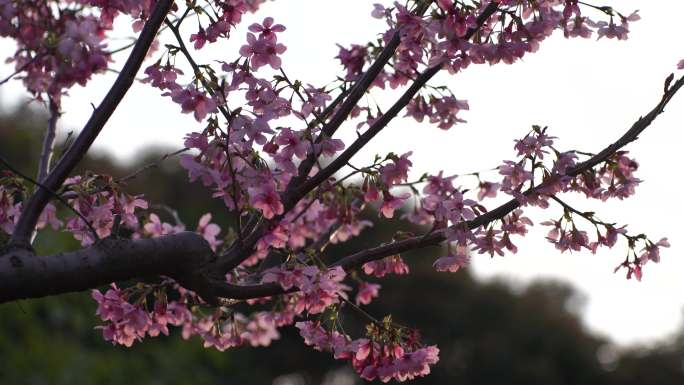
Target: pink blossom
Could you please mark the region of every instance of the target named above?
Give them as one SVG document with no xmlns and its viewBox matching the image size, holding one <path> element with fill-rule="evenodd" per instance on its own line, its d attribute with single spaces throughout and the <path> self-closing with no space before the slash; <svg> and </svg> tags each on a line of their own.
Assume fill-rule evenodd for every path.
<svg viewBox="0 0 684 385">
<path fill-rule="evenodd" d="M 400 194 L 395 196 L 391 194 L 386 190 L 383 190 L 383 203 L 380 210 L 383 216 L 387 218 L 392 218 L 395 210 L 403 206 L 405 200 L 409 198 L 410 194 L 406 193 Z"/>
<path fill-rule="evenodd" d="M 190 35 L 190 42 L 194 42 L 194 49 L 198 50 L 202 48 L 204 46 L 208 39 L 207 38 L 207 34 L 204 28 L 200 27 L 198 32 Z"/>
<path fill-rule="evenodd" d="M 398 157 L 394 156 L 391 163 L 389 163 L 380 167 L 381 180 L 388 186 L 390 186 L 407 180 L 409 168 L 413 165 L 409 158 L 413 152 L 408 152 Z"/>
<path fill-rule="evenodd" d="M 386 16 L 386 11 L 385 7 L 381 4 L 377 3 L 373 4 L 374 8 L 371 14 L 373 18 L 381 19 Z"/>
<path fill-rule="evenodd" d="M 647 245 L 643 248 L 643 252 L 639 258 L 641 266 L 650 260 L 656 263 L 660 262 L 660 248 L 669 248 L 670 244 L 667 238 L 663 238 L 655 244 L 647 240 Z"/>
<path fill-rule="evenodd" d="M 261 25 L 257 23 L 250 25 L 248 29 L 252 32 L 260 34 L 258 38 L 270 39 L 277 40 L 276 33 L 285 31 L 286 29 L 284 25 L 278 24 L 273 25 L 274 21 L 272 17 L 266 17 L 263 21 Z"/>
<path fill-rule="evenodd" d="M 190 87 L 172 89 L 168 92 L 163 94 L 165 96 L 171 96 L 173 101 L 181 105 L 181 113 L 188 113 L 192 112 L 196 120 L 200 122 L 205 118 L 207 114 L 218 112 L 216 101 L 205 93 L 198 90 L 193 86 L 188 86 Z"/>
<path fill-rule="evenodd" d="M 245 327 L 246 331 L 239 336 L 245 341 L 249 342 L 251 346 L 255 347 L 260 346 L 269 346 L 273 340 L 280 338 L 280 334 L 278 332 L 271 314 L 267 312 L 259 312 L 252 315 L 251 318 Z"/>
<path fill-rule="evenodd" d="M 605 37 L 610 38 L 608 39 L 616 38 L 619 40 L 626 40 L 628 35 L 629 31 L 626 24 L 618 25 L 612 22 L 612 19 L 610 23 L 603 21 L 596 22 L 596 26 L 598 27 L 597 34 L 598 32 L 598 39 Z"/>
<path fill-rule="evenodd" d="M 455 254 L 450 254 L 444 257 L 437 259 L 433 265 L 437 271 L 444 272 L 456 272 L 470 263 L 470 258 L 465 251 L 463 252 L 458 252 Z"/>
<path fill-rule="evenodd" d="M 288 158 L 292 158 L 292 156 L 296 156 L 300 159 L 305 159 L 307 155 L 310 145 L 309 141 L 300 137 L 299 133 L 294 132 L 288 128 L 283 128 L 277 137 L 275 143 L 282 147 L 279 153 L 281 155 Z"/>
<path fill-rule="evenodd" d="M 511 193 L 515 190 L 519 190 L 525 182 L 532 180 L 532 173 L 524 169 L 523 163 L 518 163 L 506 160 L 502 166 L 499 166 L 499 173 L 504 176 L 501 186 L 501 190 L 508 193 Z"/>
<path fill-rule="evenodd" d="M 281 203 L 280 198 L 274 187 L 269 184 L 264 184 L 257 187 L 250 187 L 248 190 L 250 198 L 249 199 L 252 206 L 262 211 L 264 218 L 271 219 L 276 215 L 283 214 L 284 210 L 283 204 Z"/>
<path fill-rule="evenodd" d="M 48 203 L 38 219 L 36 226 L 37 229 L 41 229 L 45 227 L 48 223 L 53 230 L 58 230 L 63 224 L 63 222 L 57 218 L 56 213 L 56 209 L 54 205 L 50 203 Z"/>
<path fill-rule="evenodd" d="M 116 203 L 120 207 L 120 211 L 121 218 L 123 223 L 130 228 L 135 230 L 139 225 L 137 216 L 135 215 L 136 209 L 148 209 L 148 203 L 143 199 L 139 196 L 128 195 L 123 193 L 118 195 Z"/>
<path fill-rule="evenodd" d="M 177 76 L 184 73 L 179 69 L 170 65 L 161 66 L 158 62 L 145 69 L 145 74 L 148 76 L 141 81 L 144 83 L 151 83 L 152 86 L 162 90 L 169 89 L 177 89 L 182 87 L 176 83 Z"/>
<path fill-rule="evenodd" d="M 274 69 L 280 69 L 281 63 L 281 58 L 277 55 L 282 55 L 286 50 L 286 46 L 271 38 L 261 37 L 258 39 L 251 33 L 247 33 L 247 44 L 242 46 L 240 49 L 240 55 L 251 59 L 251 65 L 255 70 L 267 64 L 271 66 Z"/>
<path fill-rule="evenodd" d="M 480 201 L 486 198 L 495 198 L 497 194 L 497 190 L 502 186 L 498 183 L 488 182 L 481 182 L 478 187 L 479 187 L 477 198 Z"/>
<path fill-rule="evenodd" d="M 207 213 L 202 216 L 199 221 L 196 231 L 198 233 L 206 240 L 214 251 L 217 249 L 215 248 L 223 242 L 218 240 L 217 241 L 216 237 L 220 232 L 221 230 L 219 226 L 213 223 L 210 223 L 212 216 L 210 213 Z"/>
<path fill-rule="evenodd" d="M 155 214 L 151 213 L 149 217 L 149 221 L 143 227 L 146 233 L 153 237 L 170 234 L 174 234 L 184 230 L 184 229 L 181 225 L 174 226 L 170 224 L 165 222 L 161 222 L 160 218 Z"/>
<path fill-rule="evenodd" d="M 500 232 L 501 231 L 489 229 L 482 235 L 475 238 L 474 250 L 477 250 L 479 254 L 489 253 L 492 257 L 496 252 L 500 257 L 504 255 L 503 249 L 505 246 L 501 239 Z"/>
<path fill-rule="evenodd" d="M 362 304 L 366 305 L 370 303 L 372 299 L 378 296 L 378 291 L 382 287 L 378 284 L 364 282 L 360 282 L 358 290 L 355 300 L 357 305 Z"/>
<path fill-rule="evenodd" d="M 366 60 L 367 54 L 366 48 L 360 45 L 352 45 L 350 49 L 347 49 L 339 45 L 340 50 L 337 57 L 347 72 L 345 79 L 348 80 L 354 80 L 362 71 Z"/>
<path fill-rule="evenodd" d="M 326 103 L 333 98 L 323 89 L 317 89 L 309 85 L 306 89 L 307 101 L 303 103 L 302 107 L 300 111 L 303 117 L 307 117 L 314 112 L 314 110 L 325 107 Z"/>
<path fill-rule="evenodd" d="M 439 123 L 438 126 L 440 129 L 447 130 L 457 123 L 465 123 L 466 121 L 457 117 L 457 114 L 462 110 L 468 110 L 469 108 L 468 102 L 464 100 L 459 100 L 452 96 L 432 99 L 430 103 L 435 110 L 430 118 L 430 123 Z"/>
<path fill-rule="evenodd" d="M 379 260 L 365 263 L 362 268 L 365 274 L 369 275 L 373 275 L 379 278 L 383 277 L 390 272 L 398 275 L 409 274 L 409 267 L 405 264 L 403 260 L 399 255 L 395 255 Z"/>
</svg>

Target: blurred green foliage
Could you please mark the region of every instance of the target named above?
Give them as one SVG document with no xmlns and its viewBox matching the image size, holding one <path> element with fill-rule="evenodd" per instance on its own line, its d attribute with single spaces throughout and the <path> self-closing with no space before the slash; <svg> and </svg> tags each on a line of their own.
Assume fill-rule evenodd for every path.
<svg viewBox="0 0 684 385">
<path fill-rule="evenodd" d="M 616 350 L 609 342 L 586 331 L 578 315 L 582 297 L 568 285 L 556 282 L 537 282 L 517 291 L 502 282 L 485 283 L 474 280 L 467 270 L 454 274 L 435 273 L 430 264 L 440 250 L 433 248 L 413 252 L 407 259 L 413 270 L 409 277 L 391 277 L 382 281 L 381 297 L 367 308 L 370 313 L 380 317 L 390 313 L 398 323 L 421 329 L 426 344 L 438 344 L 441 350 L 439 363 L 430 376 L 416 380 L 415 384 L 519 385 L 591 385 L 684 384 L 684 337 L 674 338 L 672 342 L 649 349 Z M 281 339 L 268 348 L 237 348 L 223 353 L 202 347 L 199 340 L 183 341 L 176 330 L 169 337 L 151 338 L 130 348 L 113 346 L 102 339 L 96 327 L 95 306 L 87 292 L 0 305 L 0 385 L 54 385 L 259 384 L 298 385 L 315 384 L 338 385 L 360 383 L 344 364 L 304 346 L 294 327 L 283 329 Z M 204 212 L 213 212 L 215 221 L 225 227 L 230 221 L 225 207 L 198 184 L 189 185 L 183 172 L 169 159 L 159 167 L 148 171 L 130 182 L 129 193 L 145 193 L 147 200 L 175 207 L 190 229 Z M 25 173 L 34 174 L 45 116 L 27 109 L 0 114 L 0 153 Z M 411 228 L 398 220 L 366 231 L 357 240 L 330 248 L 330 258 L 334 259 L 348 252 L 389 240 L 396 230 Z M 159 158 L 162 152 L 146 153 L 133 164 L 123 167 L 102 156 L 89 156 L 80 168 L 121 177 Z M 40 254 L 79 247 L 68 234 L 46 231 L 37 238 L 36 247 Z M 352 324 L 359 322 L 353 313 L 344 320 Z"/>
</svg>

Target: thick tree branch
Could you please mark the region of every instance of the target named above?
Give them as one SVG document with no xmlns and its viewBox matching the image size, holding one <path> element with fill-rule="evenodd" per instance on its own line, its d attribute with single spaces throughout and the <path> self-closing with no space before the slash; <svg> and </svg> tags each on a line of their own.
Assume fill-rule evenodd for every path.
<svg viewBox="0 0 684 385">
<path fill-rule="evenodd" d="M 78 137 L 43 182 L 46 188 L 40 188 L 28 199 L 10 240 L 12 245 L 23 247 L 30 247 L 30 236 L 35 226 L 39 216 L 51 197 L 49 190 L 55 191 L 59 189 L 64 181 L 86 153 L 132 84 L 138 71 L 159 28 L 174 0 L 159 0 L 144 27 L 137 42 L 115 82 L 101 103 L 96 109 Z"/>
<path fill-rule="evenodd" d="M 37 256 L 25 249 L 19 248 L 6 252 L 0 260 L 0 303 L 27 298 L 35 298 L 89 289 L 116 281 L 148 276 L 169 276 L 181 282 L 198 282 L 202 274 L 202 269 L 213 260 L 213 253 L 207 242 L 198 234 L 191 232 L 184 232 L 178 234 L 138 240 L 120 240 L 108 238 L 88 248 L 76 251 L 46 256 Z"/>
</svg>

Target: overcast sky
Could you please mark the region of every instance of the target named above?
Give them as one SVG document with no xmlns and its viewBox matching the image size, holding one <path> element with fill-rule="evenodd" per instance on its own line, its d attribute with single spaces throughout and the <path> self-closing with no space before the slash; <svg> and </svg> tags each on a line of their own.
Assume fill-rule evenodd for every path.
<svg viewBox="0 0 684 385">
<path fill-rule="evenodd" d="M 463 173 L 489 169 L 514 156 L 513 139 L 523 136 L 532 124 L 548 125 L 558 148 L 595 152 L 622 135 L 638 117 L 647 113 L 659 101 L 665 77 L 675 70 L 676 64 L 684 55 L 681 39 L 681 16 L 684 12 L 684 2 L 673 0 L 649 1 L 605 1 L 597 5 L 612 5 L 627 14 L 638 8 L 643 19 L 633 25 L 629 41 L 566 40 L 559 36 L 546 40 L 539 51 L 515 65 L 474 66 L 454 78 L 442 73 L 431 84 L 448 84 L 460 99 L 468 99 L 471 109 L 462 116 L 469 122 L 446 131 L 406 119 L 395 121 L 373 140 L 372 144 L 353 160 L 359 165 L 376 153 L 413 151 L 413 176 L 428 172 Z M 642 282 L 624 280 L 624 273 L 612 274 L 613 268 L 623 260 L 627 248 L 622 244 L 594 255 L 588 252 L 559 254 L 544 238 L 547 230 L 537 224 L 530 235 L 518 241 L 519 253 L 501 258 L 475 257 L 471 269 L 482 279 L 501 277 L 522 284 L 536 278 L 559 278 L 572 282 L 587 298 L 583 313 L 587 326 L 624 344 L 648 342 L 667 336 L 680 326 L 684 301 L 682 214 L 680 165 L 684 95 L 677 95 L 662 116 L 628 150 L 640 163 L 639 177 L 644 180 L 633 199 L 598 204 L 574 196 L 567 199 L 584 211 L 596 210 L 602 220 L 626 224 L 633 233 L 645 232 L 655 240 L 667 236 L 673 247 L 664 251 L 661 264 L 647 264 Z M 321 87 L 340 74 L 335 44 L 364 43 L 383 31 L 383 23 L 369 17 L 373 1 L 298 0 L 267 3 L 257 17 L 249 17 L 246 25 L 269 14 L 289 28 L 279 37 L 288 47 L 282 64 L 289 76 Z M 201 129 L 190 116 L 178 114 L 179 108 L 147 85 L 135 84 L 94 145 L 97 150 L 106 151 L 125 163 L 151 145 L 181 148 L 183 134 Z M 99 76 L 85 88 L 73 87 L 64 108 L 65 114 L 59 125 L 63 132 L 83 126 L 91 111 L 90 103 L 97 105 L 113 80 L 114 74 Z M 231 42 L 217 47 L 207 59 L 235 60 L 236 48 L 243 43 L 244 33 L 234 33 Z M 0 92 L 4 103 L 15 104 L 28 100 L 18 82 L 2 85 Z M 559 215 L 557 208 L 549 211 L 529 210 L 529 214 L 536 223 Z M 355 134 L 351 124 L 341 130 L 342 138 L 353 139 Z M 378 95 L 379 102 L 387 108 L 393 95 Z M 11 42 L 0 40 L 0 52 L 11 52 Z M 13 71 L 10 66 L 1 64 L 0 78 Z M 130 34 L 128 25 L 121 27 Z"/>
</svg>

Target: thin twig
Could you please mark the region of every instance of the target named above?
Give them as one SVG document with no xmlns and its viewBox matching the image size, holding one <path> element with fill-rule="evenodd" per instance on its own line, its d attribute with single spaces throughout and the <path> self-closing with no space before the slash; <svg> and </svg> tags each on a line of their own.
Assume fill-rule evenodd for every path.
<svg viewBox="0 0 684 385">
<path fill-rule="evenodd" d="M 164 211 L 168 213 L 174 220 L 177 226 L 181 226 L 184 228 L 186 228 L 177 211 L 167 205 L 161 204 L 151 204 L 150 207 L 151 208 Z"/>
<path fill-rule="evenodd" d="M 17 69 L 11 74 L 4 78 L 4 79 L 0 80 L 0 85 L 2 85 L 10 80 L 24 70 L 38 59 L 45 55 L 44 53 L 39 53 L 34 57 Z"/>
<path fill-rule="evenodd" d="M 23 173 L 10 164 L 4 157 L 0 156 L 0 162 L 11 171 L 15 174 L 33 184 L 47 191 L 61 203 L 80 218 L 86 225 L 92 233 L 95 240 L 99 241 L 100 239 L 96 231 L 92 225 L 90 221 L 58 194 L 39 182 L 35 180 L 27 175 Z"/>
<path fill-rule="evenodd" d="M 43 181 L 46 177 L 50 170 L 50 164 L 53 156 L 56 136 L 56 126 L 60 113 L 59 108 L 51 96 L 48 96 L 48 102 L 50 115 L 43 142 L 43 144 L 39 160 L 39 167 L 37 177 L 37 181 Z"/>
<path fill-rule="evenodd" d="M 160 164 L 169 158 L 183 153 L 188 151 L 191 149 L 186 147 L 164 155 L 155 161 L 146 165 L 134 172 L 128 175 L 116 180 L 117 183 L 123 183 L 136 178 L 142 173 L 150 169 L 155 168 L 159 168 Z"/>
<path fill-rule="evenodd" d="M 184 148 L 173 152 L 165 154 L 161 157 L 155 161 L 144 166 L 132 173 L 118 179 L 114 179 L 114 184 L 119 184 L 124 183 L 136 178 L 144 172 L 153 168 L 157 168 L 161 163 L 169 158 L 182 153 L 191 150 L 188 148 Z M 75 198 L 78 194 L 74 191 L 67 191 L 63 193 L 62 192 L 61 197 L 68 199 Z M 105 186 L 99 187 L 92 190 L 88 191 L 89 194 L 96 194 L 106 190 L 110 187 L 106 185 Z"/>
</svg>

